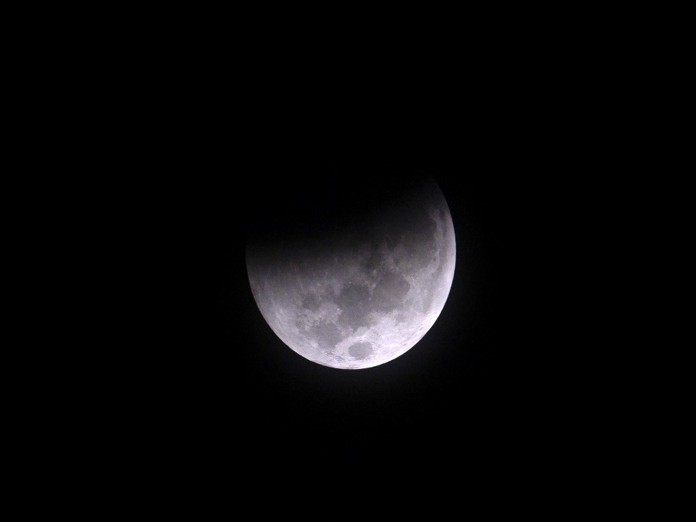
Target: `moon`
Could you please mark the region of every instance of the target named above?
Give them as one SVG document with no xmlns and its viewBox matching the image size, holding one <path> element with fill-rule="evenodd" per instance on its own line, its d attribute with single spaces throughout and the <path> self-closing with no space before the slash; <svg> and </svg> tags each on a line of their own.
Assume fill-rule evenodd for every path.
<svg viewBox="0 0 696 522">
<path fill-rule="evenodd" d="M 447 300 L 453 280 L 456 261 L 456 242 L 451 214 L 444 196 L 435 182 L 429 178 L 406 190 L 393 190 L 388 200 L 376 205 L 373 211 L 315 234 L 308 233 L 298 241 L 297 234 L 291 239 L 276 238 L 262 245 L 248 245 L 246 253 L 247 272 L 253 296 L 263 317 L 275 334 L 290 348 L 302 357 L 324 366 L 341 369 L 364 369 L 384 364 L 404 354 L 423 338 L 437 320 Z"/>
</svg>

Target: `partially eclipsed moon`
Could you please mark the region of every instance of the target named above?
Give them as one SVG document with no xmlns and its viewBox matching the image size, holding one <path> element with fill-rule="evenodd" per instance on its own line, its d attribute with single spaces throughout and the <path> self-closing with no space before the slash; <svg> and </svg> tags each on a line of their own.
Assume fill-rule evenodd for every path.
<svg viewBox="0 0 696 522">
<path fill-rule="evenodd" d="M 381 365 L 398 357 L 414 346 L 432 327 L 445 305 L 453 280 L 456 254 L 455 235 L 450 212 L 444 197 L 435 183 L 428 181 L 419 186 L 418 190 L 402 197 L 358 225 L 337 231 L 330 237 L 324 235 L 302 245 L 277 242 L 260 249 L 247 248 L 247 267 L 252 292 L 262 315 L 279 338 L 298 354 L 321 365 L 343 369 L 361 369 Z"/>
</svg>

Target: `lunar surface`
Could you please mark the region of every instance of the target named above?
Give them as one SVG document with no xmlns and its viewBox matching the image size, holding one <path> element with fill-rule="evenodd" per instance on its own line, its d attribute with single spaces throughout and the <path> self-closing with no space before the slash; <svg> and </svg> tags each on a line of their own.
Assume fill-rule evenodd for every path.
<svg viewBox="0 0 696 522">
<path fill-rule="evenodd" d="M 384 364 L 400 356 L 413 347 L 435 323 L 445 304 L 453 281 L 456 255 L 455 235 L 449 208 L 438 186 L 430 179 L 407 194 L 395 199 L 357 225 L 337 228 L 330 234 L 319 234 L 299 242 L 277 241 L 262 248 L 247 247 L 247 269 L 253 296 L 264 318 L 276 335 L 289 347 L 303 357 L 321 365 L 342 369 L 364 369 Z"/>
</svg>

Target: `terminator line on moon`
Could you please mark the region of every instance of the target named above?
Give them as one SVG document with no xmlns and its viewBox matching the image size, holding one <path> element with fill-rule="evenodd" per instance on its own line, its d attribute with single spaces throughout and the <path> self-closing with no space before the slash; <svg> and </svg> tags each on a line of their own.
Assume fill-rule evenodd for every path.
<svg viewBox="0 0 696 522">
<path fill-rule="evenodd" d="M 362 369 L 380 365 L 399 357 L 415 345 L 435 323 L 445 305 L 453 280 L 456 256 L 455 234 L 449 209 L 439 186 L 429 180 L 408 195 L 387 206 L 366 225 L 346 229 L 327 237 L 316 238 L 316 244 L 289 245 L 281 244 L 263 251 L 247 248 L 247 269 L 253 296 L 265 320 L 280 339 L 298 354 L 321 365 L 342 369 Z"/>
</svg>

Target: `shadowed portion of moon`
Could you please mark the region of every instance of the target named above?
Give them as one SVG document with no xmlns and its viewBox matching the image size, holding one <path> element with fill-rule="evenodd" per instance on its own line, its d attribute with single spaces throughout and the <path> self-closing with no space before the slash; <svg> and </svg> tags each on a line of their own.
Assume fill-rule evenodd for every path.
<svg viewBox="0 0 696 522">
<path fill-rule="evenodd" d="M 445 304 L 452 282 L 455 267 L 456 249 L 453 223 L 444 197 L 433 180 L 424 180 L 415 185 L 402 187 L 394 184 L 378 197 L 368 192 L 366 198 L 371 204 L 361 204 L 359 214 L 342 213 L 334 222 L 329 211 L 317 212 L 321 218 L 315 226 L 295 230 L 287 223 L 283 223 L 284 234 L 275 234 L 271 240 L 249 245 L 247 252 L 247 266 L 252 292 L 263 317 L 282 341 L 303 357 L 323 365 L 343 369 L 361 369 L 383 364 L 403 354 L 417 343 L 433 325 Z"/>
</svg>

